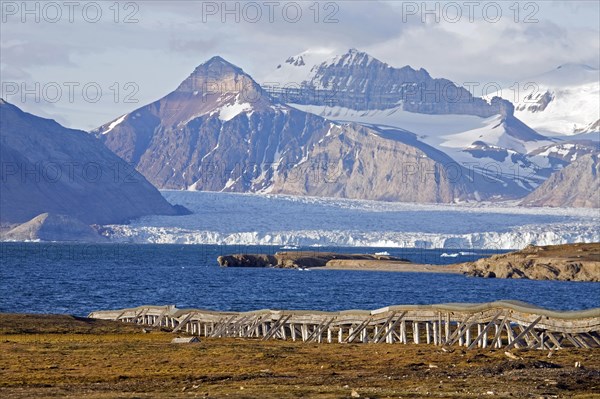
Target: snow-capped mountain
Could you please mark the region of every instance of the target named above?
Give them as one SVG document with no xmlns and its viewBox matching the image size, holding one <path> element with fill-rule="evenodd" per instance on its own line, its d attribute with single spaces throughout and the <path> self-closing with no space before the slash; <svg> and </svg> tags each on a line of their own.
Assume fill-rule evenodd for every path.
<svg viewBox="0 0 600 399">
<path fill-rule="evenodd" d="M 237 67 L 218 57 L 214 57 L 195 69 L 191 75 L 180 84 L 178 88 L 161 99 L 101 127 L 94 132 L 113 151 L 131 163 L 159 188 L 208 190 L 213 191 L 258 191 L 267 189 L 271 185 L 274 169 L 269 166 L 276 162 L 287 164 L 304 157 L 307 146 L 312 145 L 318 132 L 330 130 L 329 123 L 313 115 L 308 115 L 273 101 L 252 78 Z"/>
<path fill-rule="evenodd" d="M 515 103 L 516 116 L 537 131 L 547 135 L 573 135 L 583 133 L 600 132 L 600 70 L 581 64 L 564 64 L 551 71 L 523 80 L 512 86 L 492 95 L 497 95 Z"/>
<path fill-rule="evenodd" d="M 480 98 L 473 97 L 469 91 L 446 79 L 432 78 L 425 69 L 416 70 L 409 66 L 395 68 L 361 51 L 352 48 L 342 55 L 331 55 L 324 51 L 318 52 L 307 51 L 296 56 L 290 57 L 276 68 L 263 84 L 270 93 L 284 102 L 311 105 L 336 106 L 358 110 L 382 110 L 398 107 L 406 111 L 428 114 L 462 114 L 488 117 L 500 113 L 500 103 L 490 103 Z"/>
<path fill-rule="evenodd" d="M 587 133 L 574 136 L 570 142 L 542 135 L 517 118 L 515 108 L 510 101 L 497 97 L 487 100 L 475 97 L 446 79 L 434 79 L 424 69 L 394 68 L 362 52 L 353 49 L 336 57 L 326 51 L 305 53 L 287 59 L 275 72 L 273 77 L 303 79 L 292 91 L 271 84 L 264 89 L 242 70 L 219 57 L 214 57 L 200 66 L 172 92 L 161 99 L 104 125 L 94 132 L 109 148 L 131 163 L 159 188 L 213 191 L 253 192 L 419 202 L 445 202 L 469 200 L 522 198 L 543 183 L 548 177 L 580 156 L 595 151 Z M 442 86 L 459 93 L 467 93 L 464 101 L 452 101 L 446 96 L 436 96 Z"/>
<path fill-rule="evenodd" d="M 282 87 L 289 86 L 299 85 L 304 82 L 310 80 L 314 74 L 314 70 L 321 64 L 327 60 L 335 56 L 334 50 L 322 48 L 318 49 L 313 49 L 305 51 L 297 55 L 288 57 L 284 62 L 276 66 L 276 68 L 268 73 L 268 77 L 262 81 L 262 87 L 269 87 L 278 85 Z"/>
<path fill-rule="evenodd" d="M 341 55 L 306 52 L 290 58 L 275 70 L 269 81 L 283 81 L 290 76 L 302 81 L 293 88 L 284 90 L 285 83 L 266 88 L 278 98 L 299 109 L 339 121 L 349 121 L 383 129 L 405 130 L 414 133 L 419 141 L 441 151 L 457 162 L 505 184 L 510 181 L 529 191 L 534 189 L 556 170 L 565 166 L 577 157 L 594 150 L 589 141 L 596 139 L 581 134 L 574 138 L 568 157 L 557 157 L 564 139 L 542 135 L 520 119 L 556 107 L 553 103 L 556 90 L 540 99 L 538 104 L 525 109 L 523 104 L 514 104 L 493 94 L 486 99 L 474 97 L 464 89 L 445 79 L 434 79 L 423 69 L 415 70 L 409 66 L 394 68 L 362 52 L 352 49 Z M 545 74 L 537 80 L 541 83 L 564 87 L 580 87 L 581 82 L 590 82 L 594 70 L 565 65 L 556 72 Z M 593 119 L 595 114 L 588 104 L 577 109 L 580 114 Z M 583 133 L 593 131 L 599 125 L 596 120 L 577 131 Z M 459 96 L 462 101 L 453 100 L 450 93 L 466 93 Z M 307 61 L 316 61 L 312 67 Z"/>
<path fill-rule="evenodd" d="M 351 123 L 337 123 L 287 105 L 273 98 L 242 70 L 219 57 L 215 57 L 200 66 L 174 91 L 161 99 L 104 125 L 94 132 L 109 148 L 131 163 L 152 182 L 160 188 L 212 191 L 257 192 L 419 202 L 445 202 L 503 197 L 517 198 L 527 192 L 516 185 L 487 180 L 477 172 L 473 173 L 426 144 L 413 139 L 410 133 L 405 137 L 376 128 L 371 128 Z"/>
<path fill-rule="evenodd" d="M 568 140 L 541 147 L 527 154 L 533 159 L 538 159 L 540 164 L 544 158 L 549 162 L 553 169 L 560 169 L 588 154 L 594 154 L 599 152 L 598 143 L 591 140 Z"/>
</svg>

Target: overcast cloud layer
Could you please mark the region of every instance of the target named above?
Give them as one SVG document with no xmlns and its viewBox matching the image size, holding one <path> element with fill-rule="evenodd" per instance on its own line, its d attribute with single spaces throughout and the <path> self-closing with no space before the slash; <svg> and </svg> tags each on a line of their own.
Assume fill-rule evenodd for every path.
<svg viewBox="0 0 600 399">
<path fill-rule="evenodd" d="M 424 16 L 423 2 L 338 1 L 318 3 L 318 16 L 313 1 L 291 3 L 281 2 L 227 2 L 227 8 L 233 13 L 225 13 L 222 2 L 183 1 L 179 2 L 119 2 L 118 15 L 112 2 L 82 2 L 71 10 L 61 2 L 30 2 L 27 6 L 31 13 L 24 13 L 21 2 L 3 1 L 0 42 L 1 94 L 5 99 L 30 112 L 55 119 L 66 126 L 89 130 L 161 97 L 176 87 L 197 66 L 214 55 L 220 55 L 242 68 L 260 82 L 288 57 L 308 49 L 323 48 L 343 52 L 350 48 L 358 48 L 394 66 L 408 65 L 427 69 L 432 76 L 448 78 L 460 84 L 467 82 L 497 82 L 503 85 L 540 74 L 566 63 L 583 63 L 598 69 L 600 65 L 600 7 L 597 1 L 564 2 L 548 1 L 520 3 L 518 16 L 512 2 L 481 2 L 470 9 L 461 1 L 424 4 L 426 10 L 439 10 L 440 21 L 432 14 Z M 22 88 L 33 91 L 23 98 Z M 296 14 L 298 4 L 303 13 L 301 17 Z M 103 94 L 94 102 L 98 88 Z M 69 87 L 73 88 L 73 98 L 69 98 Z"/>
</svg>

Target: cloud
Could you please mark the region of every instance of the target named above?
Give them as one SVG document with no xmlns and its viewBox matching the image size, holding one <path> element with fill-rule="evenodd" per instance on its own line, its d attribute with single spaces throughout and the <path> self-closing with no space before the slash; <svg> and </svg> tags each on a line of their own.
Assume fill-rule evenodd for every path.
<svg viewBox="0 0 600 399">
<path fill-rule="evenodd" d="M 459 83 L 475 81 L 509 83 L 528 76 L 534 76 L 568 62 L 585 63 L 597 67 L 597 55 L 600 50 L 600 45 L 597 32 L 590 29 L 566 29 L 551 22 L 541 22 L 535 25 L 515 24 L 507 21 L 494 24 L 479 21 L 475 23 L 450 24 L 446 23 L 421 25 L 408 29 L 401 35 L 378 44 L 369 49 L 373 54 L 395 66 L 410 65 L 414 67 L 423 67 L 436 77 L 446 77 Z"/>
<path fill-rule="evenodd" d="M 14 43 L 2 45 L 2 53 L 3 61 L 14 68 L 24 69 L 30 66 L 49 65 L 73 66 L 71 58 L 74 49 L 67 46 L 61 47 L 43 40 L 35 41 L 28 40 Z"/>
<path fill-rule="evenodd" d="M 1 81 L 21 81 L 31 79 L 31 75 L 27 72 L 21 67 L 14 65 L 8 65 L 0 64 L 0 73 Z"/>
<path fill-rule="evenodd" d="M 183 53 L 187 53 L 192 55 L 196 55 L 202 52 L 207 52 L 218 51 L 219 44 L 217 39 L 203 39 L 189 40 L 178 38 L 172 38 L 169 42 L 169 47 L 171 51 L 176 52 Z"/>
<path fill-rule="evenodd" d="M 15 80 L 100 82 L 106 89 L 113 84 L 133 81 L 139 86 L 138 105 L 104 99 L 100 103 L 57 104 L 52 108 L 41 103 L 34 105 L 44 113 L 64 112 L 73 127 L 98 126 L 113 118 L 160 97 L 176 87 L 198 65 L 217 53 L 239 66 L 259 80 L 290 56 L 315 47 L 328 47 L 340 52 L 352 47 L 359 48 L 394 66 L 410 65 L 416 68 L 426 68 L 434 77 L 445 77 L 460 83 L 476 81 L 512 82 L 542 73 L 566 62 L 586 63 L 598 68 L 600 53 L 598 2 L 539 2 L 538 23 L 531 24 L 515 23 L 508 13 L 499 23 L 487 23 L 480 14 L 472 24 L 464 18 L 458 23 L 422 23 L 420 18 L 404 18 L 401 2 L 343 1 L 318 3 L 319 13 L 315 23 L 314 1 L 297 2 L 302 9 L 302 18 L 293 24 L 280 13 L 286 3 L 280 2 L 271 23 L 261 1 L 255 2 L 263 8 L 262 20 L 253 23 L 241 17 L 238 24 L 230 15 L 224 24 L 220 14 L 203 15 L 203 4 L 213 3 L 219 6 L 224 2 L 173 1 L 138 2 L 137 23 L 114 23 L 106 2 L 105 18 L 97 23 L 21 23 L 18 19 L 1 25 L 1 79 Z M 503 3 L 505 12 L 513 2 Z M 323 21 L 331 12 L 330 24 Z M 121 9 L 120 19 L 126 15 Z"/>
</svg>

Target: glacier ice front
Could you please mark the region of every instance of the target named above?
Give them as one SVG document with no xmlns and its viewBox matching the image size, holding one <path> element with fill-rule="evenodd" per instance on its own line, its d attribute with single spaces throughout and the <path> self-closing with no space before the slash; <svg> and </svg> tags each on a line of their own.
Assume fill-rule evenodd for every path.
<svg viewBox="0 0 600 399">
<path fill-rule="evenodd" d="M 114 225 L 107 229 L 108 238 L 116 242 L 243 245 L 378 247 L 405 247 L 458 249 L 520 249 L 530 244 L 547 245 L 577 242 L 598 242 L 600 237 L 597 227 L 600 223 L 600 214 L 594 209 L 548 208 L 526 208 L 503 205 L 462 204 L 458 205 L 430 205 L 288 196 L 177 191 L 163 191 L 163 195 L 172 203 L 181 204 L 195 213 L 184 216 L 155 216 L 143 218 L 128 225 Z M 446 251 L 450 254 L 459 251 Z"/>
</svg>

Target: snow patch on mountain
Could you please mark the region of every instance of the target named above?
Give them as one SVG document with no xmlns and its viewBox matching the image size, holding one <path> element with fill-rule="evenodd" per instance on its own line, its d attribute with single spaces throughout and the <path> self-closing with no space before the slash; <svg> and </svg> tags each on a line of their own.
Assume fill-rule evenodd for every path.
<svg viewBox="0 0 600 399">
<path fill-rule="evenodd" d="M 573 135 L 583 130 L 589 125 L 600 118 L 600 82 L 595 82 L 566 88 L 540 87 L 540 91 L 551 93 L 553 100 L 547 105 L 543 111 L 536 112 L 531 109 L 531 101 L 526 98 L 516 104 L 515 115 L 533 128 L 543 133 L 554 134 Z"/>
<path fill-rule="evenodd" d="M 530 80 L 536 83 L 558 87 L 564 87 L 575 86 L 587 83 L 593 83 L 598 81 L 600 70 L 584 64 L 571 63 L 567 63 L 559 66 L 555 69 L 531 78 Z"/>
<path fill-rule="evenodd" d="M 354 48 L 350 48 L 347 54 L 337 55 L 331 59 L 325 61 L 322 65 L 326 66 L 347 67 L 355 65 L 360 64 L 366 67 L 376 60 L 375 58 L 366 53 L 361 52 Z"/>
<path fill-rule="evenodd" d="M 552 144 L 551 140 L 541 141 L 528 141 L 520 140 L 508 134 L 502 124 L 503 116 L 497 115 L 497 116 L 485 119 L 483 122 L 484 126 L 480 128 L 469 130 L 459 133 L 443 136 L 443 140 L 438 144 L 442 147 L 451 148 L 464 148 L 472 144 L 477 141 L 483 142 L 489 145 L 511 150 L 521 153 L 526 153 L 545 145 Z"/>
<path fill-rule="evenodd" d="M 291 84 L 298 84 L 311 79 L 314 72 L 317 66 L 331 58 L 334 54 L 334 50 L 326 48 L 315 48 L 303 52 L 297 55 L 289 57 L 284 63 L 278 65 L 274 71 L 269 71 L 269 74 L 264 83 L 270 86 L 276 84 L 283 86 Z"/>
<path fill-rule="evenodd" d="M 529 155 L 560 159 L 566 162 L 575 162 L 582 154 L 592 153 L 597 150 L 594 145 L 590 145 L 574 143 L 563 143 L 559 144 L 556 144 L 541 148 Z"/>
<path fill-rule="evenodd" d="M 107 130 L 101 130 L 101 134 L 106 134 L 113 130 L 114 128 L 124 121 L 128 114 L 127 114 L 122 115 L 122 116 L 110 123 L 106 129 Z"/>
<path fill-rule="evenodd" d="M 233 104 L 229 104 L 224 106 L 220 108 L 218 118 L 222 121 L 226 122 L 229 121 L 238 115 L 244 112 L 252 111 L 252 105 L 249 103 L 241 103 L 236 100 Z"/>
<path fill-rule="evenodd" d="M 489 179 L 494 179 L 493 175 L 499 174 L 514 181 L 528 191 L 538 186 L 545 177 L 538 176 L 539 169 L 551 167 L 548 160 L 540 156 L 533 162 L 526 158 L 526 154 L 539 148 L 554 144 L 552 140 L 536 140 L 528 141 L 519 139 L 509 134 L 503 123 L 503 115 L 496 115 L 489 118 L 467 115 L 433 115 L 408 112 L 399 107 L 393 109 L 360 111 L 341 107 L 337 107 L 291 104 L 294 108 L 313 113 L 338 122 L 354 122 L 377 127 L 394 135 L 393 130 L 403 131 L 409 134 L 413 133 L 419 141 L 442 151 L 455 161 L 470 168 L 484 172 Z"/>
<path fill-rule="evenodd" d="M 490 94 L 488 98 L 499 96 L 513 102 L 515 106 L 515 116 L 534 129 L 543 134 L 550 135 L 572 135 L 586 131 L 600 119 L 600 70 L 582 64 L 565 64 L 551 71 L 521 81 L 496 93 Z M 515 92 L 514 87 L 519 87 L 519 91 Z"/>
<path fill-rule="evenodd" d="M 327 106 L 292 104 L 287 104 L 302 111 L 316 114 L 328 119 L 345 122 L 350 122 L 365 123 L 374 125 L 401 128 L 417 134 L 420 136 L 429 136 L 436 137 L 480 128 L 485 126 L 485 119 L 476 116 L 468 115 L 434 115 L 409 112 L 402 109 L 402 106 L 384 110 L 358 110 L 337 106 Z"/>
</svg>

